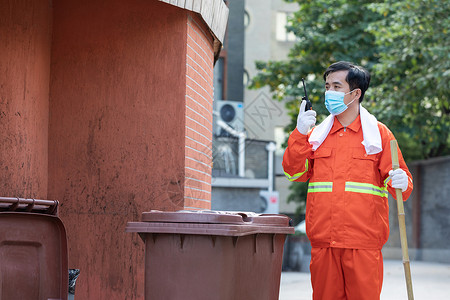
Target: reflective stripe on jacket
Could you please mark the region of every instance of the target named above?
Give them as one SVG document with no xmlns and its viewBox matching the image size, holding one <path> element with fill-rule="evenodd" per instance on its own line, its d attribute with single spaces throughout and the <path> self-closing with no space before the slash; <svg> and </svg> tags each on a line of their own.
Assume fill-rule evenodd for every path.
<svg viewBox="0 0 450 300">
<path fill-rule="evenodd" d="M 354 122 L 344 129 L 336 118 L 328 136 L 317 150 L 313 152 L 307 136 L 302 134 L 296 129 L 291 133 L 283 159 L 283 169 L 288 179 L 292 181 L 309 181 L 306 211 L 306 228 L 308 237 L 313 247 L 331 247 L 365 249 L 381 249 L 389 237 L 389 215 L 388 192 L 395 197 L 395 190 L 391 187 L 388 174 L 392 167 L 390 148 L 390 140 L 395 139 L 393 135 L 385 125 L 378 121 L 378 126 L 381 135 L 383 151 L 373 155 L 367 155 L 361 142 L 363 137 L 359 115 Z M 407 174 L 409 178 L 408 188 L 403 194 L 403 199 L 407 200 L 413 189 L 412 177 L 399 150 L 399 158 L 400 166 Z"/>
</svg>

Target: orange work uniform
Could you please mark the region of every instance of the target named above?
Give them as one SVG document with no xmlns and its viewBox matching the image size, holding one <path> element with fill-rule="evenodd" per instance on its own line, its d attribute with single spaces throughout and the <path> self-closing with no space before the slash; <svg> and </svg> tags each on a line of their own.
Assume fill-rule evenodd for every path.
<svg viewBox="0 0 450 300">
<path fill-rule="evenodd" d="M 395 191 L 390 184 L 389 172 L 392 168 L 390 141 L 396 138 L 385 125 L 378 122 L 383 150 L 376 154 L 368 155 L 362 143 L 363 137 L 360 115 L 347 127 L 343 127 L 336 117 L 328 135 L 321 145 L 314 152 L 308 141 L 311 131 L 307 136 L 302 134 L 296 129 L 291 133 L 283 159 L 283 170 L 290 181 L 309 181 L 306 208 L 306 231 L 312 246 L 311 276 L 314 292 L 314 299 L 379 299 L 381 285 L 366 293 L 374 295 L 361 298 L 348 295 L 344 297 L 327 298 L 327 289 L 342 290 L 344 295 L 351 290 L 347 285 L 365 285 L 357 282 L 362 276 L 355 276 L 354 282 L 349 282 L 345 276 L 352 268 L 357 274 L 369 267 L 364 265 L 372 262 L 374 272 L 379 272 L 381 258 L 381 282 L 382 280 L 382 266 L 381 249 L 388 239 L 389 233 L 389 216 L 388 191 L 395 197 Z M 407 191 L 403 192 L 403 199 L 407 200 L 413 189 L 412 177 L 399 150 L 400 168 L 404 170 L 409 178 Z M 323 280 L 327 275 L 314 273 L 324 269 L 324 265 L 334 266 L 340 270 L 332 272 L 345 277 L 344 280 L 338 280 L 335 275 L 331 281 Z M 347 253 L 350 249 L 367 250 L 361 257 L 366 259 L 356 258 L 345 267 L 344 257 L 353 257 Z M 330 248 L 326 254 L 321 253 L 322 261 L 315 257 L 320 248 Z M 380 256 L 378 260 L 373 256 Z M 338 260 L 333 263 L 329 260 Z M 336 286 L 341 283 L 342 287 Z"/>
</svg>

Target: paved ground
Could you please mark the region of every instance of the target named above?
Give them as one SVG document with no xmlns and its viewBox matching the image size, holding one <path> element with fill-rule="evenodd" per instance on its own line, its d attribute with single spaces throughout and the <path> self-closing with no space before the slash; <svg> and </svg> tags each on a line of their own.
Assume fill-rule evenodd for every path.
<svg viewBox="0 0 450 300">
<path fill-rule="evenodd" d="M 414 296 L 415 299 L 438 300 L 450 300 L 450 264 L 431 263 L 418 261 L 411 261 L 411 268 Z M 381 300 L 398 300 L 407 299 L 406 285 L 404 276 L 403 265 L 401 261 L 393 260 L 384 260 L 384 278 L 383 289 L 381 295 Z M 312 300 L 312 290 L 310 282 L 310 274 L 302 272 L 282 272 L 280 294 L 279 300 Z"/>
</svg>

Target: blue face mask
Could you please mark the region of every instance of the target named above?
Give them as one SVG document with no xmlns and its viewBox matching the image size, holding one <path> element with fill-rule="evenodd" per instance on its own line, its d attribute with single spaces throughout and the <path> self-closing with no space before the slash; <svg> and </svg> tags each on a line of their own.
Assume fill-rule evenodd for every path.
<svg viewBox="0 0 450 300">
<path fill-rule="evenodd" d="M 330 113 L 334 115 L 338 115 L 345 111 L 348 107 L 356 98 L 346 105 L 344 102 L 344 96 L 354 91 L 353 89 L 352 91 L 351 91 L 347 93 L 335 91 L 326 91 L 325 94 L 325 105 L 327 109 Z"/>
</svg>

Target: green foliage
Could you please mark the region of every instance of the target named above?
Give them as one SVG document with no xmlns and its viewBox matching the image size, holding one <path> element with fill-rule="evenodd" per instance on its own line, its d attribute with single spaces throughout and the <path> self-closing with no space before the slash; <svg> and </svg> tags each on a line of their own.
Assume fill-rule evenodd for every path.
<svg viewBox="0 0 450 300">
<path fill-rule="evenodd" d="M 380 83 L 372 89 L 373 98 L 378 100 L 372 111 L 378 118 L 386 123 L 396 135 L 403 136 L 404 143 L 400 144 L 408 160 L 441 156 L 450 154 L 450 116 L 449 93 L 450 69 L 450 40 L 448 36 L 450 29 L 450 1 L 420 0 L 409 0 L 407 1 L 386 1 L 386 3 L 371 5 L 371 9 L 385 17 L 371 25 L 367 30 L 376 36 L 376 44 L 381 50 L 379 64 L 375 65 L 372 72 L 375 77 L 382 79 Z"/>
<path fill-rule="evenodd" d="M 374 34 L 365 32 L 369 25 L 382 19 L 382 15 L 368 8 L 374 1 L 345 1 L 327 0 L 311 1 L 290 0 L 286 1 L 299 3 L 299 9 L 291 19 L 288 28 L 297 35 L 298 41 L 292 49 L 287 61 L 280 61 L 256 62 L 256 66 L 260 72 L 252 80 L 251 88 L 260 88 L 264 86 L 269 86 L 275 99 L 284 102 L 292 121 L 285 131 L 290 132 L 295 128 L 298 111 L 301 98 L 304 94 L 301 78 L 305 78 L 309 97 L 318 115 L 318 122 L 322 121 L 328 113 L 323 103 L 324 85 L 322 75 L 326 68 L 333 62 L 340 60 L 346 60 L 355 62 L 369 69 L 378 62 L 379 57 Z"/>
<path fill-rule="evenodd" d="M 289 190 L 291 191 L 287 199 L 288 204 L 289 203 L 293 202 L 299 204 L 297 205 L 296 214 L 298 216 L 304 214 L 306 206 L 305 204 L 305 200 L 307 195 L 307 189 L 308 185 L 307 182 L 294 182 L 289 186 Z"/>
<path fill-rule="evenodd" d="M 298 38 L 286 61 L 257 62 L 256 65 L 260 72 L 253 79 L 251 88 L 269 86 L 275 100 L 284 101 L 292 121 L 285 131 L 290 132 L 295 128 L 300 100 L 304 93 L 300 78 L 305 77 L 312 106 L 318 112 L 318 123 L 328 114 L 323 103 L 324 84 L 322 74 L 331 63 L 341 60 L 347 60 L 363 66 L 372 73 L 371 86 L 367 92 L 363 103 L 367 109 L 390 128 L 398 140 L 404 156 L 407 161 L 415 160 L 450 154 L 450 110 L 449 97 L 450 63 L 449 26 L 450 1 L 426 0 L 388 0 L 380 1 L 348 0 L 284 0 L 298 3 L 299 9 L 290 20 L 289 30 L 295 33 Z M 299 194 L 303 188 L 299 185 L 291 188 L 296 195 L 291 195 L 291 201 L 300 200 L 307 195 Z"/>
</svg>

